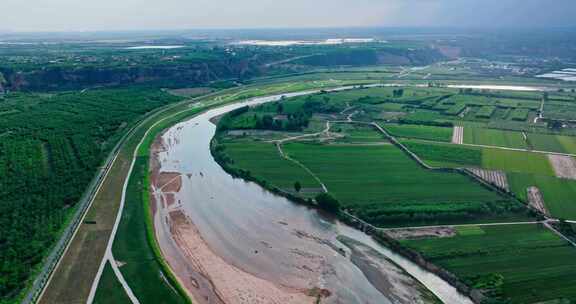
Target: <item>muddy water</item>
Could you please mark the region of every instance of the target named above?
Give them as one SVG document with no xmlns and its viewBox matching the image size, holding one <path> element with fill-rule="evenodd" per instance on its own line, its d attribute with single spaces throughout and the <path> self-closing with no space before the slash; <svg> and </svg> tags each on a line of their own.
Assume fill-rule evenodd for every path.
<svg viewBox="0 0 576 304">
<path fill-rule="evenodd" d="M 359 231 L 321 214 L 317 211 L 291 202 L 284 198 L 274 195 L 255 184 L 232 178 L 214 160 L 208 148 L 216 128 L 209 119 L 248 104 L 253 105 L 281 99 L 279 96 L 254 99 L 242 104 L 236 104 L 214 109 L 171 128 L 162 136 L 164 152 L 159 153 L 160 172 L 177 172 L 182 174 L 181 189 L 175 194 L 174 205 L 184 212 L 194 224 L 203 239 L 213 251 L 228 263 L 248 273 L 281 286 L 304 290 L 315 287 L 329 290 L 332 294 L 325 302 L 338 303 L 394 303 L 394 296 L 384 294 L 369 281 L 364 273 L 350 261 L 350 249 L 335 239 L 340 234 L 366 244 L 392 260 L 421 282 L 445 303 L 473 303 L 441 279 L 374 242 L 371 238 Z M 178 255 L 178 249 L 170 239 L 170 229 L 162 218 L 159 211 L 154 221 L 162 250 L 166 254 Z M 184 259 L 174 259 L 171 265 L 178 272 L 186 267 Z M 196 285 L 209 285 L 209 279 L 196 278 Z M 284 95 L 288 97 L 314 93 L 310 91 Z M 405 282 L 396 282 L 400 289 Z"/>
</svg>

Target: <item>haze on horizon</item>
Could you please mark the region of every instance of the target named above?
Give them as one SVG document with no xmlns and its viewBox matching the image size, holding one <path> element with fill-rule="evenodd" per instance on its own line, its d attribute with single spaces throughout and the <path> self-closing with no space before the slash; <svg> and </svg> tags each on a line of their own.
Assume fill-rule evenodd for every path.
<svg viewBox="0 0 576 304">
<path fill-rule="evenodd" d="M 423 27 L 431 26 L 446 27 L 569 27 L 576 26 L 574 15 L 576 8 L 576 1 L 572 0 L 373 0 L 292 0 L 288 1 L 270 0 L 165 0 L 161 1 L 133 0 L 107 0 L 89 1 L 67 0 L 3 0 L 0 22 L 0 30 L 23 31 L 61 31 L 156 30 L 210 28 L 266 28 L 289 27 L 343 27 L 356 26 Z"/>
</svg>

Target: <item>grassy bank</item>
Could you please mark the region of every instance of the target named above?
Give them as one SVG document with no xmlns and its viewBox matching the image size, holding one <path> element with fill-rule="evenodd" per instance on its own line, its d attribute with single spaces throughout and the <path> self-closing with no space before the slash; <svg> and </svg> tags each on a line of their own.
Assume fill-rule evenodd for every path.
<svg viewBox="0 0 576 304">
<path fill-rule="evenodd" d="M 122 286 L 118 280 L 112 268 L 109 263 L 107 263 L 102 274 L 102 276 L 98 285 L 98 290 L 95 296 L 93 304 L 105 304 L 109 303 L 122 304 L 130 304 L 132 303 L 130 299 L 126 294 Z"/>
</svg>

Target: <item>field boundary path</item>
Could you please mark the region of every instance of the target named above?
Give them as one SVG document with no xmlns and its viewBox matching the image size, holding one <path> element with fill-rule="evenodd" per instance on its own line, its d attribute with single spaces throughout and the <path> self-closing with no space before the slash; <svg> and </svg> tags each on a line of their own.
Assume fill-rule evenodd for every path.
<svg viewBox="0 0 576 304">
<path fill-rule="evenodd" d="M 106 251 L 94 280 L 93 281 L 88 298 L 86 303 L 90 304 L 93 303 L 100 279 L 106 264 L 109 262 L 116 277 L 122 286 L 127 295 L 133 304 L 139 304 L 139 301 L 127 283 L 118 267 L 113 255 L 112 248 L 114 242 L 118 227 L 122 218 L 123 211 L 125 203 L 126 192 L 129 182 L 129 178 L 134 168 L 138 151 L 141 145 L 149 133 L 149 130 L 158 124 L 156 123 L 147 130 L 134 150 L 132 157 L 132 161 L 124 182 L 122 190 L 122 194 L 119 207 L 113 228 L 108 241 Z M 162 119 L 158 122 L 164 121 Z"/>
<path fill-rule="evenodd" d="M 518 148 L 514 148 L 488 145 L 474 144 L 467 143 L 463 143 L 459 145 L 474 147 L 486 148 L 506 150 L 511 151 L 524 152 L 528 152 L 553 155 L 568 156 L 576 157 L 576 154 L 556 152 L 550 151 L 534 150 Z M 454 143 L 450 143 L 438 141 L 422 139 L 412 139 L 412 140 L 420 142 L 432 143 L 439 144 L 444 144 L 449 145 Z"/>
<path fill-rule="evenodd" d="M 409 229 L 420 229 L 441 228 L 445 227 L 456 228 L 460 227 L 493 226 L 497 226 L 518 225 L 541 224 L 547 223 L 545 221 L 520 221 L 516 222 L 506 222 L 488 223 L 466 224 L 439 225 L 419 226 L 400 227 L 382 228 L 377 229 L 384 231 L 389 231 Z"/>
<path fill-rule="evenodd" d="M 323 134 L 329 134 L 330 126 L 330 121 L 326 121 L 325 129 L 319 132 L 310 134 L 306 134 L 297 136 L 290 137 L 274 141 L 275 144 L 281 157 L 285 159 L 294 163 L 302 168 L 312 176 L 320 185 L 323 191 L 327 194 L 328 190 L 326 186 L 317 175 L 310 170 L 310 169 L 300 162 L 290 157 L 283 151 L 282 146 L 285 142 L 287 142 L 301 139 L 306 138 L 319 136 Z"/>
<path fill-rule="evenodd" d="M 569 242 L 572 246 L 576 247 L 576 242 L 567 237 L 559 231 L 552 226 L 549 221 L 547 221 L 544 223 L 545 227 L 546 227 L 554 233 L 565 240 L 565 241 Z"/>
</svg>

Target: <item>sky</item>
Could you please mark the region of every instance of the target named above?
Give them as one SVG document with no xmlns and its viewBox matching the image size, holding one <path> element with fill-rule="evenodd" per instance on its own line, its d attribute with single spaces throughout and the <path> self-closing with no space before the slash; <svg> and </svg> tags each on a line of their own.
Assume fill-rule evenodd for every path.
<svg viewBox="0 0 576 304">
<path fill-rule="evenodd" d="M 109 30 L 152 30 L 214 28 L 272 28 L 295 27 L 346 27 L 367 26 L 390 27 L 523 27 L 576 26 L 576 0 L 0 0 L 0 30 L 23 31 L 76 31 Z"/>
</svg>

